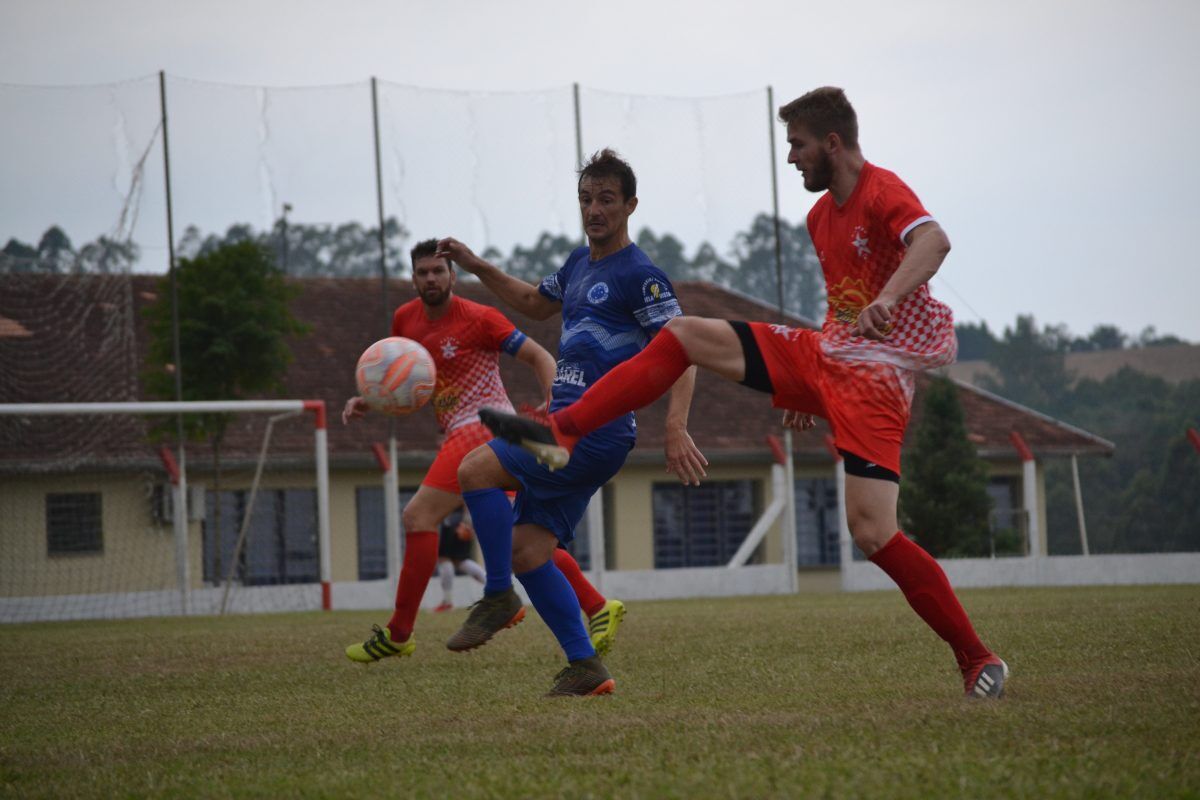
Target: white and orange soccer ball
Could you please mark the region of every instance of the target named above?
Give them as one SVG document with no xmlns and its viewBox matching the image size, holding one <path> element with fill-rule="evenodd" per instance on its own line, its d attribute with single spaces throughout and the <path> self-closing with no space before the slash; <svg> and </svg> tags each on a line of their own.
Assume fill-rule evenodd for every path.
<svg viewBox="0 0 1200 800">
<path fill-rule="evenodd" d="M 404 415 L 417 410 L 429 401 L 435 389 L 436 371 L 433 359 L 427 350 L 417 342 L 403 337 L 388 337 L 375 342 L 365 350 L 358 361 L 355 372 L 358 392 L 372 409 L 391 415 Z"/>
</svg>

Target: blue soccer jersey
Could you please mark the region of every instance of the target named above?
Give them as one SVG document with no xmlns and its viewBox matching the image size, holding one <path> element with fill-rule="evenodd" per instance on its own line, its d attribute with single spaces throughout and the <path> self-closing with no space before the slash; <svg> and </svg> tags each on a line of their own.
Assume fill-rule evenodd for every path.
<svg viewBox="0 0 1200 800">
<path fill-rule="evenodd" d="M 668 320 L 682 313 L 670 281 L 634 243 L 596 262 L 589 262 L 589 248 L 581 247 L 572 252 L 561 269 L 543 279 L 539 287 L 541 294 L 562 304 L 562 328 L 556 377 L 552 392 L 551 411 L 557 410 L 576 401 L 588 387 L 616 365 L 636 355 Z M 597 430 L 607 436 L 634 437 L 635 422 L 632 412 Z"/>
</svg>

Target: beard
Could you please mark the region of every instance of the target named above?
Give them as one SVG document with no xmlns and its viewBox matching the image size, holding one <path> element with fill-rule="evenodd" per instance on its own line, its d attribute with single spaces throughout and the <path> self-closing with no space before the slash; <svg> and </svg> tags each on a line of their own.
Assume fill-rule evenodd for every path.
<svg viewBox="0 0 1200 800">
<path fill-rule="evenodd" d="M 425 305 L 432 306 L 439 306 L 443 304 L 448 300 L 450 293 L 449 289 L 432 288 L 422 289 L 420 293 L 422 301 Z"/>
<path fill-rule="evenodd" d="M 833 166 L 828 154 L 821 152 L 819 161 L 804 175 L 804 187 L 811 192 L 821 192 L 829 189 L 833 179 Z"/>
</svg>

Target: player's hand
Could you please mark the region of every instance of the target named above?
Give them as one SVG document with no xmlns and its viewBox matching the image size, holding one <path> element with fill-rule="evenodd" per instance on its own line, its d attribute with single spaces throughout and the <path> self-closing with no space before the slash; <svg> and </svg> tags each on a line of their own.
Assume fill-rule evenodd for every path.
<svg viewBox="0 0 1200 800">
<path fill-rule="evenodd" d="M 346 403 L 341 416 L 344 425 L 353 419 L 357 419 L 363 417 L 367 412 L 369 408 L 364 398 L 356 396 L 349 399 Z"/>
<path fill-rule="evenodd" d="M 809 430 L 815 427 L 816 423 L 813 415 L 791 410 L 785 410 L 782 422 L 783 427 L 801 432 Z"/>
<path fill-rule="evenodd" d="M 666 432 L 665 443 L 666 471 L 676 474 L 684 485 L 700 485 L 701 478 L 708 477 L 704 467 L 708 465 L 707 460 L 684 428 L 673 428 L 669 427 Z"/>
<path fill-rule="evenodd" d="M 881 298 L 878 298 L 860 312 L 854 326 L 853 334 L 874 340 L 882 340 L 892 331 L 892 312 L 896 303 L 887 301 Z"/>
<path fill-rule="evenodd" d="M 481 261 L 467 245 L 451 237 L 439 240 L 435 254 L 436 257 L 448 259 L 469 273 L 475 274 Z"/>
</svg>

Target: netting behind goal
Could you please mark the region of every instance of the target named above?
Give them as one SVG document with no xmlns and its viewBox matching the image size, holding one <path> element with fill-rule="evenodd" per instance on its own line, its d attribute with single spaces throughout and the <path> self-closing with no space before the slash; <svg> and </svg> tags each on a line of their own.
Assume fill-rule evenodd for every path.
<svg viewBox="0 0 1200 800">
<path fill-rule="evenodd" d="M 328 487 L 323 428 L 314 429 L 312 411 L 319 405 L 297 401 L 226 403 L 228 424 L 216 462 L 210 445 L 189 444 L 181 464 L 175 449 L 157 442 L 157 427 L 174 428 L 175 415 L 162 412 L 204 404 L 143 403 L 46 406 L 0 406 L 0 622 L 320 609 L 328 604 Z M 124 413 L 96 413 L 119 408 Z"/>
</svg>

